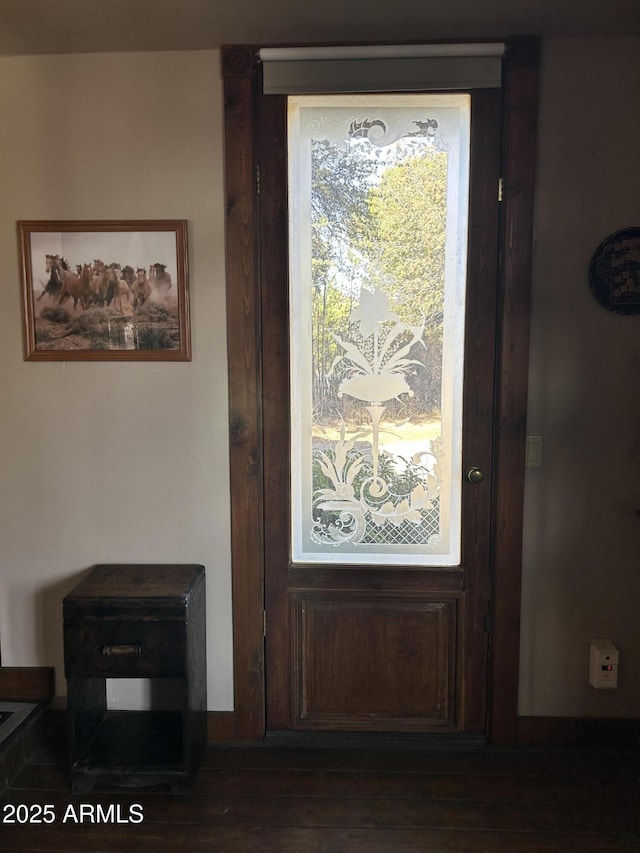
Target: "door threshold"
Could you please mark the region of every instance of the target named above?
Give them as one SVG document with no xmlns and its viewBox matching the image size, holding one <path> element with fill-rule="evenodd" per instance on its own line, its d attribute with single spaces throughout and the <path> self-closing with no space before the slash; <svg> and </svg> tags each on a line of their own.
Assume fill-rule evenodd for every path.
<svg viewBox="0 0 640 853">
<path fill-rule="evenodd" d="M 480 749 L 487 746 L 488 740 L 486 733 L 428 733 L 321 731 L 279 730 L 266 732 L 263 742 L 265 746 L 282 747 L 354 749 L 386 749 L 395 750 L 400 749 L 429 751 L 434 750 L 465 750 Z"/>
</svg>

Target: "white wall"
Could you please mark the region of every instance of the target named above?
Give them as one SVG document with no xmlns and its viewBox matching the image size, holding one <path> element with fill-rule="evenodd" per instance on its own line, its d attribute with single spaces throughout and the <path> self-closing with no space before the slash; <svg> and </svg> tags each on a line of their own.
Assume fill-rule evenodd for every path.
<svg viewBox="0 0 640 853">
<path fill-rule="evenodd" d="M 0 148 L 2 152 L 0 366 L 0 635 L 4 665 L 55 665 L 58 693 L 64 693 L 61 600 L 84 571 L 95 562 L 202 562 L 207 566 L 208 607 L 209 708 L 224 711 L 233 708 L 227 431 L 221 88 L 217 52 L 7 58 L 0 60 Z M 522 624 L 520 713 L 537 715 L 634 716 L 640 715 L 639 552 L 640 318 L 612 316 L 592 298 L 587 281 L 589 258 L 600 241 L 615 229 L 639 224 L 640 172 L 637 161 L 640 40 L 546 41 L 543 54 L 531 352 L 529 433 L 545 435 L 544 467 L 527 472 Z M 15 220 L 40 218 L 187 218 L 190 223 L 190 269 L 194 360 L 189 364 L 29 363 L 23 362 Z M 621 650 L 620 689 L 599 695 L 587 684 L 588 644 L 597 636 L 611 637 Z"/>
<path fill-rule="evenodd" d="M 0 140 L 3 200 L 0 209 L 0 256 L 2 260 L 0 332 L 0 633 L 3 665 L 54 665 L 59 695 L 65 692 L 62 647 L 62 599 L 91 564 L 99 562 L 197 562 L 207 568 L 209 708 L 227 711 L 233 707 L 224 263 L 224 233 L 222 175 L 222 110 L 217 51 L 9 58 L 0 60 Z M 189 363 L 29 363 L 23 362 L 16 219 L 188 219 L 193 360 Z"/>
<path fill-rule="evenodd" d="M 640 316 L 617 316 L 604 309 L 591 294 L 587 277 L 591 255 L 605 236 L 625 227 L 640 226 L 638 144 L 640 137 L 640 39 L 554 40 L 545 43 L 543 57 L 536 209 L 528 433 L 544 435 L 544 467 L 527 471 L 526 492 L 521 661 L 520 713 L 533 715 L 640 716 L 640 429 Z M 598 692 L 588 685 L 589 643 L 599 637 L 611 639 L 620 650 L 619 690 Z"/>
</svg>

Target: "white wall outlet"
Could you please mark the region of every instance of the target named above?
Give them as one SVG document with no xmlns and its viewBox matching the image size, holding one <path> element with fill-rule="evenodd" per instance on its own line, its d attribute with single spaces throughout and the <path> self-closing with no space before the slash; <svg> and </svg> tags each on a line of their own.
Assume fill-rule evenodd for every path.
<svg viewBox="0 0 640 853">
<path fill-rule="evenodd" d="M 611 641 L 607 639 L 593 639 L 590 646 L 590 673 L 589 682 L 591 686 L 597 689 L 615 689 L 618 685 L 618 675 L 619 655 L 618 651 Z"/>
</svg>

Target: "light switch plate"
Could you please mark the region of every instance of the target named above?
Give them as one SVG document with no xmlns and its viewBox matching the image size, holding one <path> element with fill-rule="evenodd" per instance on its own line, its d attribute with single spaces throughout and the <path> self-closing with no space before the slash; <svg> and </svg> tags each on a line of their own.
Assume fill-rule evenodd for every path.
<svg viewBox="0 0 640 853">
<path fill-rule="evenodd" d="M 543 447 L 543 435 L 530 435 L 526 437 L 526 444 L 525 467 L 530 468 L 538 468 L 542 467 Z"/>
</svg>

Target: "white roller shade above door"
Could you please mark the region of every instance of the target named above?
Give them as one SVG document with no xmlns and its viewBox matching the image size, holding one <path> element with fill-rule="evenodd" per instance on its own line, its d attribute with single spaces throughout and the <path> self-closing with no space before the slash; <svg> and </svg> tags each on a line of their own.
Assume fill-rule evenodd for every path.
<svg viewBox="0 0 640 853">
<path fill-rule="evenodd" d="M 288 48 L 262 48 L 258 53 L 263 66 L 263 85 L 265 94 L 324 94 L 333 93 L 438 91 L 501 87 L 503 43 L 484 43 L 477 44 L 394 45 Z"/>
</svg>

